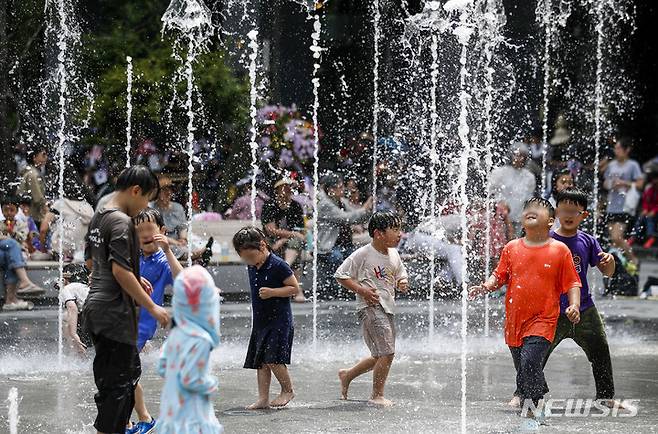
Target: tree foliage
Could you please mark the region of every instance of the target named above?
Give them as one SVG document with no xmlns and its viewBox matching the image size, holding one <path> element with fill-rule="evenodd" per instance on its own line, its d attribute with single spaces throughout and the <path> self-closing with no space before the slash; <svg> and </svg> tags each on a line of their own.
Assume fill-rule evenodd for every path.
<svg viewBox="0 0 658 434">
<path fill-rule="evenodd" d="M 175 92 L 179 96 L 184 94 L 186 86 L 184 82 L 174 83 L 173 78 L 180 63 L 172 57 L 172 42 L 168 36 L 163 39 L 161 32 L 161 19 L 168 2 L 160 0 L 140 0 L 139 2 L 121 0 L 110 2 L 98 2 L 89 5 L 89 14 L 94 7 L 97 18 L 89 23 L 93 30 L 85 36 L 83 46 L 90 60 L 87 71 L 87 75 L 97 77 L 96 104 L 93 125 L 97 128 L 91 139 L 108 145 L 125 142 L 126 108 L 126 56 L 131 56 L 133 60 L 132 112 L 133 138 L 152 138 L 158 143 L 168 143 L 173 146 L 183 145 L 176 140 L 184 137 L 186 121 L 180 104 L 174 104 L 171 119 L 171 129 L 164 128 L 169 121 L 168 110 Z M 209 52 L 200 56 L 194 66 L 195 83 L 200 94 L 194 97 L 195 110 L 206 115 L 204 124 L 200 119 L 198 136 L 217 135 L 220 141 L 232 133 L 243 134 L 248 108 L 248 85 L 244 77 L 237 77 L 227 64 L 226 55 L 217 39 L 210 43 Z"/>
<path fill-rule="evenodd" d="M 79 0 L 75 5 L 75 19 L 81 24 L 81 43 L 75 56 L 79 72 L 92 89 L 94 112 L 87 131 L 83 131 L 78 140 L 85 144 L 103 144 L 112 149 L 125 144 L 126 112 L 126 56 L 132 56 L 134 71 L 132 101 L 133 147 L 142 138 L 151 138 L 158 144 L 183 145 L 176 140 L 184 135 L 186 122 L 182 109 L 174 104 L 171 127 L 166 129 L 167 119 L 166 114 L 175 90 L 182 96 L 186 84 L 173 82 L 174 73 L 180 64 L 172 57 L 172 40 L 161 36 L 161 18 L 168 5 L 168 0 Z M 43 0 L 8 0 L 0 5 L 0 51 L 7 53 L 0 62 L 0 118 L 3 122 L 0 139 L 6 151 L 11 151 L 18 141 L 49 140 L 49 136 L 41 131 L 44 117 L 52 114 L 58 108 L 42 104 L 41 85 L 56 62 L 56 48 L 51 41 L 45 41 L 44 29 L 48 18 Z M 216 38 L 210 45 L 208 53 L 199 57 L 195 65 L 195 82 L 199 92 L 194 101 L 195 109 L 200 111 L 202 103 L 205 122 L 200 122 L 196 137 L 242 144 L 248 116 L 248 84 L 242 71 L 231 69 L 222 45 Z M 90 101 L 71 91 L 77 117 L 69 122 L 81 124 L 91 106 Z"/>
</svg>

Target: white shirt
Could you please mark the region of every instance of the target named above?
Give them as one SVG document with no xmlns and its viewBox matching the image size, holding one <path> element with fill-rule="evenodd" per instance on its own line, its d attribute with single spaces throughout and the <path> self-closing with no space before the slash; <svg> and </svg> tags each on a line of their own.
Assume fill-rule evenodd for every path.
<svg viewBox="0 0 658 434">
<path fill-rule="evenodd" d="M 89 225 L 94 214 L 94 209 L 85 201 L 65 199 L 59 199 L 53 203 L 52 208 L 59 212 L 59 216 L 51 226 L 52 232 L 52 239 L 51 243 L 53 250 L 58 251 L 60 242 L 59 239 L 61 234 L 63 236 L 62 243 L 63 253 L 73 256 L 76 252 L 80 252 L 84 251 L 85 239 Z"/>
<path fill-rule="evenodd" d="M 89 287 L 85 284 L 75 282 L 77 283 L 71 283 L 67 285 L 60 291 L 59 298 L 61 305 L 65 308 L 66 303 L 69 301 L 74 301 L 78 307 L 78 311 L 80 312 L 87 297 L 89 292 Z"/>
<path fill-rule="evenodd" d="M 506 202 L 510 209 L 510 219 L 514 222 L 520 222 L 523 209 L 524 202 L 533 196 L 536 185 L 535 177 L 530 171 L 524 168 L 517 169 L 509 165 L 496 168 L 491 172 L 490 181 L 490 186 L 493 197 L 500 201 Z"/>
<path fill-rule="evenodd" d="M 386 255 L 379 252 L 370 243 L 354 251 L 341 265 L 335 272 L 334 277 L 338 279 L 353 279 L 363 286 L 376 289 L 380 303 L 385 312 L 393 315 L 395 308 L 395 291 L 400 281 L 407 279 L 407 272 L 397 250 L 390 247 Z M 357 294 L 357 311 L 369 306 L 361 295 Z"/>
</svg>

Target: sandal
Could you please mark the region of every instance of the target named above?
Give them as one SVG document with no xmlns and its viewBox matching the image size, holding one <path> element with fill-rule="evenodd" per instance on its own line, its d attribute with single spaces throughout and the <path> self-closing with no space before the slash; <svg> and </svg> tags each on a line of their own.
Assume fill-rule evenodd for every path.
<svg viewBox="0 0 658 434">
<path fill-rule="evenodd" d="M 34 304 L 28 301 L 23 300 L 19 300 L 19 301 L 12 303 L 5 303 L 2 309 L 4 311 L 17 311 L 26 310 L 30 311 L 34 308 Z"/>
<path fill-rule="evenodd" d="M 17 290 L 17 294 L 20 295 L 33 295 L 42 294 L 46 292 L 45 289 L 42 288 L 38 286 L 33 283 L 30 283 L 29 285 L 23 288 L 18 288 Z"/>
</svg>

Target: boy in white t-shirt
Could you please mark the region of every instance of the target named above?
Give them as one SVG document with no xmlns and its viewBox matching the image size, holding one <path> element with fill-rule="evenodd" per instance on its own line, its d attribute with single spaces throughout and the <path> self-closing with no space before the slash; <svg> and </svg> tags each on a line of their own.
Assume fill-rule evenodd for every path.
<svg viewBox="0 0 658 434">
<path fill-rule="evenodd" d="M 338 374 L 341 384 L 342 399 L 347 399 L 348 388 L 352 380 L 361 375 L 373 370 L 373 392 L 369 402 L 376 405 L 389 406 L 394 403 L 384 397 L 384 387 L 395 353 L 395 330 L 394 317 L 396 289 L 404 293 L 408 291 L 407 272 L 396 249 L 401 237 L 401 220 L 394 212 L 375 212 L 369 221 L 368 230 L 373 242 L 360 248 L 350 255 L 335 272 L 334 276 L 342 286 L 356 293 L 358 314 L 361 322 L 365 342 L 371 352 L 371 356 L 363 359 L 349 369 L 341 369 Z"/>
</svg>

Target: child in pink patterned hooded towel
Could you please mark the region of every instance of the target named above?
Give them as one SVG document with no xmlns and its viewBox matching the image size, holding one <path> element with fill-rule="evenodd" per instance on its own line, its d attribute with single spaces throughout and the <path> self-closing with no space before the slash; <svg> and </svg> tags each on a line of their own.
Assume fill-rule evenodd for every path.
<svg viewBox="0 0 658 434">
<path fill-rule="evenodd" d="M 218 379 L 210 374 L 209 359 L 211 351 L 219 345 L 219 293 L 210 274 L 202 266 L 194 266 L 181 272 L 174 282 L 173 301 L 173 315 L 176 325 L 172 330 L 163 347 L 158 371 L 165 379 L 161 397 L 160 415 L 155 430 L 160 434 L 218 434 L 224 431 L 214 412 L 210 397 L 218 390 Z"/>
</svg>

